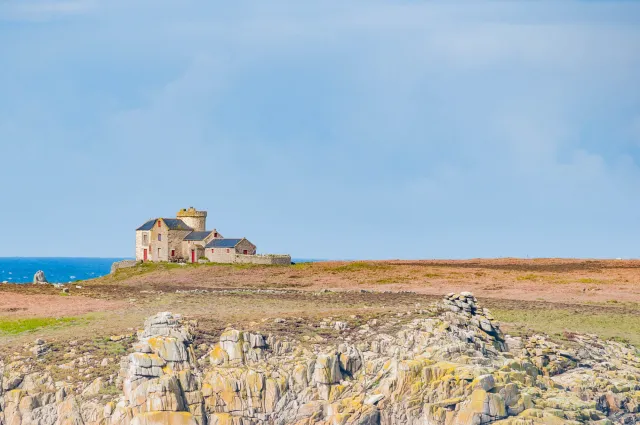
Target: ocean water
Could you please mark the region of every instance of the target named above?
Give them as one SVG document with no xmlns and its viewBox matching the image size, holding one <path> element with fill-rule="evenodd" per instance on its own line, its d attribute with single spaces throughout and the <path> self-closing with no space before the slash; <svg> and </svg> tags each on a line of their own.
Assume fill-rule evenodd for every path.
<svg viewBox="0 0 640 425">
<path fill-rule="evenodd" d="M 17 283 L 31 283 L 34 275 L 38 270 L 44 271 L 46 277 L 49 282 L 56 283 L 64 283 L 95 278 L 109 274 L 112 263 L 127 258 L 34 258 L 28 257 L 4 258 L 0 257 L 0 282 Z M 298 263 L 319 261 L 312 259 L 293 259 L 292 261 Z"/>
<path fill-rule="evenodd" d="M 95 278 L 108 274 L 113 262 L 122 260 L 126 258 L 34 258 L 21 257 L 17 258 L 0 258 L 0 282 L 17 283 L 31 283 L 34 275 L 38 270 L 44 271 L 46 277 L 49 282 L 56 283 L 64 283 Z"/>
</svg>

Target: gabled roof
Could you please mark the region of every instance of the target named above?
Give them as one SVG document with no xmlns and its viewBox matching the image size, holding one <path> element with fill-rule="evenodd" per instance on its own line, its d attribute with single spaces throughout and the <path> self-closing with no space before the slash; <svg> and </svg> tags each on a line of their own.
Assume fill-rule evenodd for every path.
<svg viewBox="0 0 640 425">
<path fill-rule="evenodd" d="M 183 221 L 179 219 L 167 218 L 161 218 L 165 223 L 170 230 L 193 230 L 192 228 L 186 225 Z M 153 219 L 148 221 L 135 230 L 140 231 L 151 231 L 158 219 Z"/>
<path fill-rule="evenodd" d="M 166 218 L 161 219 L 163 220 L 170 230 L 193 230 L 193 229 L 185 224 L 182 220 L 178 219 Z"/>
<path fill-rule="evenodd" d="M 152 229 L 157 219 L 151 219 L 135 230 L 138 231 L 147 231 Z"/>
<path fill-rule="evenodd" d="M 238 239 L 217 238 L 219 239 L 214 239 L 206 245 L 206 248 L 234 248 L 239 242 L 243 240 L 242 238 Z"/>
<path fill-rule="evenodd" d="M 202 241 L 208 237 L 213 231 L 208 231 L 200 232 L 194 231 L 187 235 L 184 239 L 184 240 L 189 241 Z"/>
</svg>

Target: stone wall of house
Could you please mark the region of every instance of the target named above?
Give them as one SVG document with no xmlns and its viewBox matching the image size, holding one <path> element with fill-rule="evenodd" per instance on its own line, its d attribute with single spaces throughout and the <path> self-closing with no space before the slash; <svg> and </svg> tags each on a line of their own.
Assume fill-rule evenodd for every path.
<svg viewBox="0 0 640 425">
<path fill-rule="evenodd" d="M 184 251 L 184 238 L 192 231 L 184 230 L 168 230 L 167 233 L 167 258 L 161 261 L 168 261 L 170 256 L 171 250 L 175 250 L 176 257 L 182 256 L 183 258 L 187 258 Z"/>
<path fill-rule="evenodd" d="M 214 239 L 218 239 L 225 238 L 216 230 L 218 229 L 213 229 L 213 231 L 206 237 L 204 241 L 203 241 L 205 246 Z"/>
<path fill-rule="evenodd" d="M 205 251 L 205 256 L 208 260 L 212 262 L 223 263 L 235 263 L 235 252 L 233 248 L 207 248 Z"/>
<path fill-rule="evenodd" d="M 245 239 L 243 239 L 237 244 L 235 248 L 235 252 L 238 254 L 243 254 L 246 249 L 248 255 L 254 255 L 256 252 L 256 246 L 252 244 L 252 243 Z"/>
<path fill-rule="evenodd" d="M 291 265 L 291 255 L 250 255 L 236 254 L 234 260 L 235 263 L 250 264 L 278 265 Z"/>
<path fill-rule="evenodd" d="M 207 211 L 198 211 L 191 207 L 188 209 L 179 211 L 177 214 L 177 218 L 182 220 L 186 225 L 190 227 L 195 231 L 206 231 L 206 223 Z"/>
<path fill-rule="evenodd" d="M 192 259 L 191 254 L 192 250 L 195 250 L 195 256 L 196 262 L 200 257 L 204 256 L 204 252 L 205 250 L 204 245 L 204 241 L 182 241 L 182 257 L 186 259 L 187 262 L 191 262 Z"/>
<path fill-rule="evenodd" d="M 166 261 L 166 255 L 168 247 L 167 240 L 167 233 L 168 229 L 163 220 L 159 228 L 155 223 L 150 233 L 150 251 L 148 261 Z M 161 235 L 160 241 L 158 236 L 158 235 Z"/>
<path fill-rule="evenodd" d="M 191 256 L 191 250 L 194 249 L 194 250 L 198 248 L 198 247 L 202 247 L 203 242 L 201 241 L 182 241 L 181 246 L 181 256 L 187 260 L 188 261 L 192 260 L 191 259 L 190 254 Z"/>
<path fill-rule="evenodd" d="M 144 249 L 150 249 L 149 242 L 150 244 L 151 232 L 149 231 L 136 231 L 136 245 L 135 256 L 136 260 L 141 261 L 144 259 Z M 147 244 L 144 244 L 144 236 L 146 235 Z"/>
<path fill-rule="evenodd" d="M 206 258 L 211 262 L 222 263 L 256 264 L 271 265 L 291 265 L 291 255 L 247 255 L 235 253 L 232 248 L 227 250 L 226 248 L 214 248 L 216 249 L 207 248 L 205 254 Z"/>
<path fill-rule="evenodd" d="M 118 262 L 114 262 L 111 267 L 110 273 L 113 274 L 119 269 L 135 267 L 139 262 L 140 261 L 132 260 L 123 260 Z"/>
<path fill-rule="evenodd" d="M 154 226 L 150 236 L 150 261 L 169 261 L 171 250 L 175 250 L 177 257 L 182 251 L 182 245 L 183 239 L 192 231 L 186 230 L 169 230 L 165 223 L 163 221 L 160 227 L 156 225 Z M 158 235 L 162 235 L 159 241 L 158 239 Z"/>
</svg>

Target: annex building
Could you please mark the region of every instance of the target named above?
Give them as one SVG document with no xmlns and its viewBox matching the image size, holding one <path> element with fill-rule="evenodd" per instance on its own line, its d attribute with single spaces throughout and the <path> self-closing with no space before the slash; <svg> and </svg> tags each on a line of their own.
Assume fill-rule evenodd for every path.
<svg viewBox="0 0 640 425">
<path fill-rule="evenodd" d="M 178 212 L 176 218 L 152 218 L 136 229 L 136 261 L 158 261 L 189 262 L 194 263 L 205 258 L 209 261 L 220 263 L 243 263 L 288 265 L 292 262 L 290 255 L 257 254 L 256 246 L 245 238 L 224 238 L 217 229 L 206 230 L 207 211 L 197 211 L 192 206 L 188 209 L 183 209 Z"/>
</svg>

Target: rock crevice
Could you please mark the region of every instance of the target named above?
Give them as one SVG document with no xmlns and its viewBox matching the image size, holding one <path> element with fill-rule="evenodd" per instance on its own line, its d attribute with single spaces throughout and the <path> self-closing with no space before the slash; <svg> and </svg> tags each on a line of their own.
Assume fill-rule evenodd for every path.
<svg viewBox="0 0 640 425">
<path fill-rule="evenodd" d="M 570 347 L 561 346 L 538 334 L 524 339 L 505 336 L 494 319 L 470 293 L 448 294 L 429 315 L 422 314 L 391 327 L 373 320 L 354 329 L 353 335 L 336 344 L 304 343 L 292 339 L 228 328 L 220 334 L 218 342 L 195 356 L 193 329 L 197 325 L 176 314 L 162 312 L 146 320 L 130 353 L 122 359 L 115 384 L 119 392 L 104 404 L 100 396 L 111 378 L 102 376 L 79 389 L 63 381 L 55 382 L 49 373 L 33 372 L 19 358 L 0 363 L 0 425 L 151 425 L 160 424 L 219 425 L 393 425 L 398 424 L 459 425 L 518 425 L 631 424 L 640 421 L 640 359 L 636 347 L 587 335 L 576 335 Z M 342 332 L 351 326 L 346 324 L 335 329 Z"/>
</svg>

